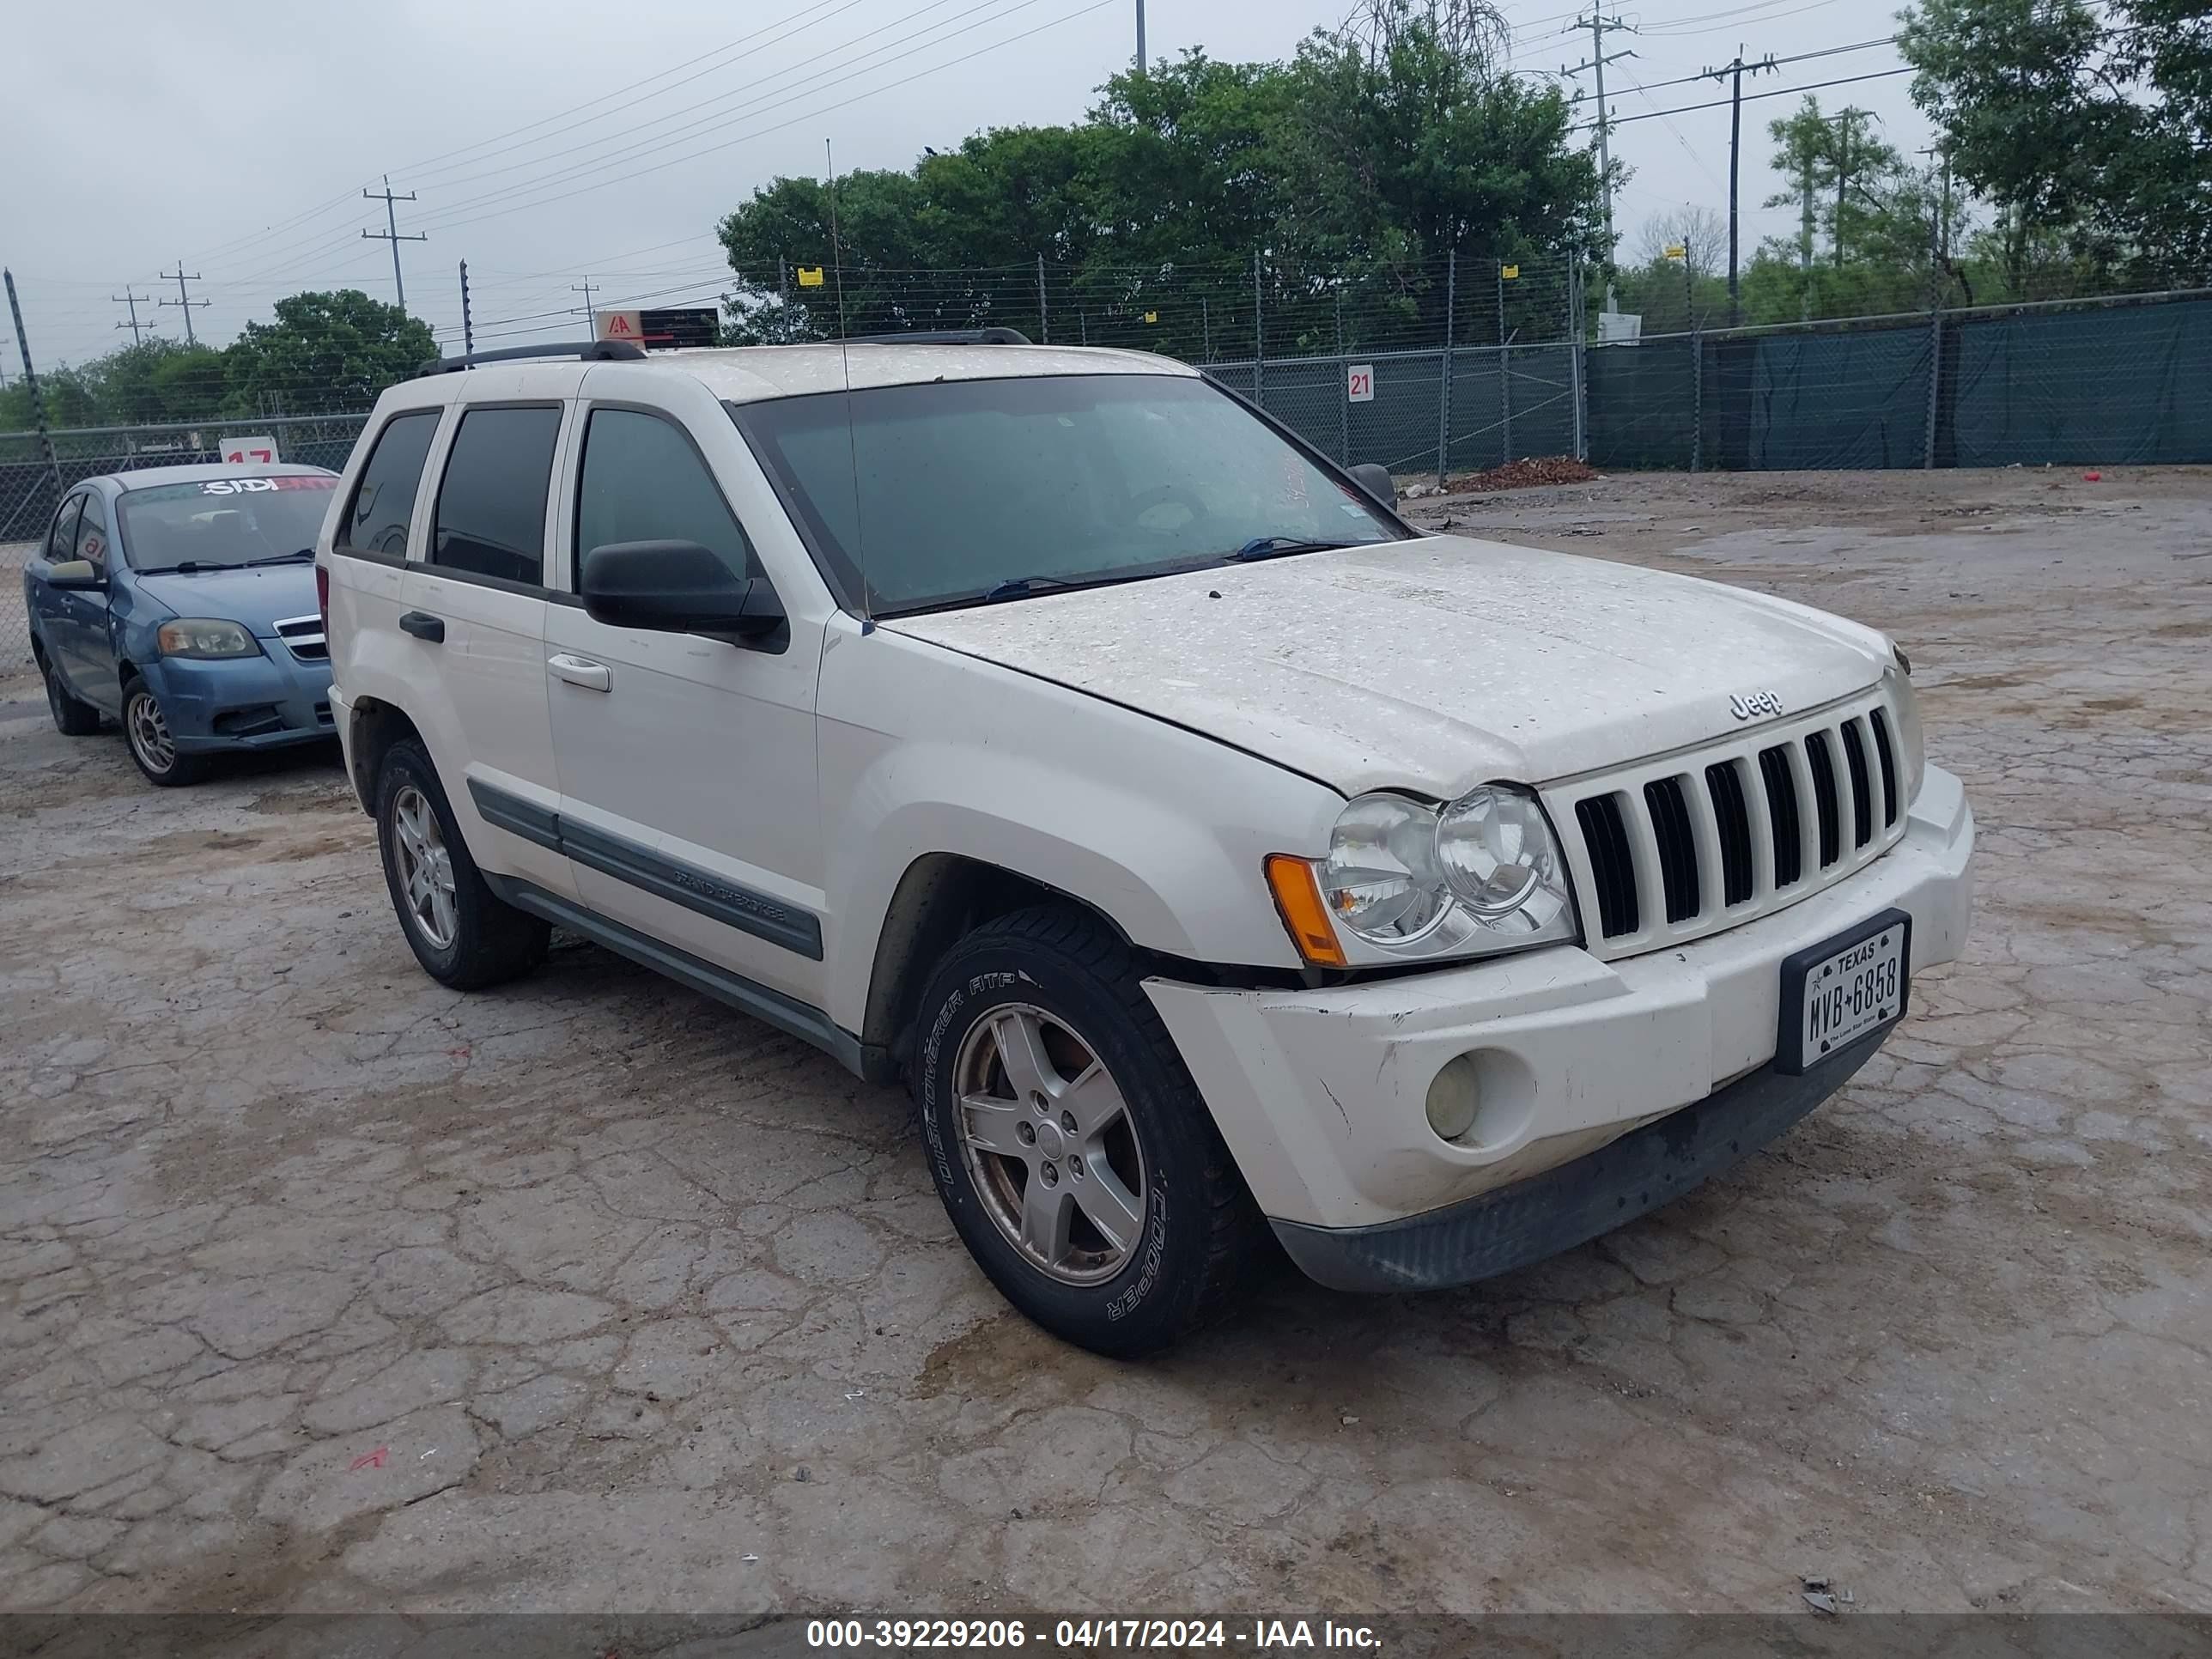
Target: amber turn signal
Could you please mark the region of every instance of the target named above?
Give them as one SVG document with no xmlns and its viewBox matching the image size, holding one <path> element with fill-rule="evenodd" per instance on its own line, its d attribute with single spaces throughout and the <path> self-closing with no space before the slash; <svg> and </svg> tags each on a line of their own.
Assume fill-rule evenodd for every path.
<svg viewBox="0 0 2212 1659">
<path fill-rule="evenodd" d="M 1312 864 L 1307 860 L 1287 854 L 1268 854 L 1264 862 L 1267 879 L 1279 913 L 1302 958 L 1311 965 L 1342 968 L 1347 964 L 1345 954 L 1330 923 Z"/>
</svg>

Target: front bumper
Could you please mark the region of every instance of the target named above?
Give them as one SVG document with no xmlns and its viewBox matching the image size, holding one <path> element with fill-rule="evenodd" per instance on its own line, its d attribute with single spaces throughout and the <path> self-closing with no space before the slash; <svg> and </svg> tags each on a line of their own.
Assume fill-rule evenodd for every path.
<svg viewBox="0 0 2212 1659">
<path fill-rule="evenodd" d="M 1152 979 L 1146 986 L 1262 1211 L 1274 1222 L 1310 1230 L 1369 1229 L 1455 1206 L 1584 1158 L 1640 1127 L 1759 1074 L 1775 1056 L 1783 959 L 1891 906 L 1911 915 L 1913 973 L 1955 957 L 1968 922 L 1974 823 L 1956 778 L 1930 766 L 1899 842 L 1859 872 L 1786 908 L 1694 942 L 1606 963 L 1572 946 L 1542 950 L 1418 975 L 1316 991 L 1231 990 Z M 1462 1054 L 1475 1055 L 1483 1104 L 1467 1142 L 1443 1142 L 1426 1121 L 1427 1090 L 1444 1065 Z M 1848 1077 L 1823 1070 L 1808 1076 L 1832 1077 L 1799 1111 Z"/>
<path fill-rule="evenodd" d="M 331 672 L 328 661 L 301 661 L 280 640 L 263 639 L 261 656 L 218 659 L 159 658 L 141 671 L 161 703 L 179 750 L 208 752 L 262 749 L 329 738 L 336 735 L 330 701 Z"/>
<path fill-rule="evenodd" d="M 1841 1087 L 1881 1048 L 1885 1031 L 1869 1035 L 1801 1075 L 1783 1075 L 1766 1066 L 1680 1110 L 1674 1111 L 1564 1164 L 1444 1208 L 1369 1227 L 1332 1229 L 1277 1220 L 1272 1224 L 1286 1251 L 1307 1275 L 1329 1288 L 1352 1291 L 1399 1291 L 1467 1284 L 1549 1258 L 1657 1208 L 1768 1144 Z"/>
</svg>

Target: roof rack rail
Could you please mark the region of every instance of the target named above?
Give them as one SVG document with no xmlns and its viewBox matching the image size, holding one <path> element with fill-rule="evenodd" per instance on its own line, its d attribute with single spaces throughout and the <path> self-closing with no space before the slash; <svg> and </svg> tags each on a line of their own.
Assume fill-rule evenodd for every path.
<svg viewBox="0 0 2212 1659">
<path fill-rule="evenodd" d="M 1033 343 L 1020 331 L 1005 325 L 968 330 L 939 331 L 904 331 L 848 337 L 848 343 L 925 343 L 1006 345 L 1028 345 Z"/>
<path fill-rule="evenodd" d="M 500 348 L 451 357 L 436 358 L 424 364 L 419 373 L 424 375 L 461 371 L 484 363 L 533 359 L 572 357 L 583 361 L 642 361 L 647 355 L 636 343 L 622 341 L 593 341 L 579 343 L 562 343 Z"/>
</svg>

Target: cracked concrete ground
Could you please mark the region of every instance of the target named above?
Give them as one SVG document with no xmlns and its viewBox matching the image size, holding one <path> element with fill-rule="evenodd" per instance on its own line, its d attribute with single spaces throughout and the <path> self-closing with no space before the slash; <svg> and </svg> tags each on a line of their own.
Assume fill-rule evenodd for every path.
<svg viewBox="0 0 2212 1659">
<path fill-rule="evenodd" d="M 1084 1611 L 1795 1608 L 1800 1574 L 1826 1573 L 1864 1608 L 2212 1608 L 2212 473 L 2019 473 L 1637 479 L 1419 508 L 1475 532 L 1665 565 L 1810 599 L 1895 630 L 1914 655 L 1934 757 L 1964 775 L 1982 823 L 1981 909 L 1965 960 L 1918 981 L 1912 1018 L 1849 1091 L 1741 1169 L 1620 1233 L 1537 1268 L 1455 1293 L 1360 1300 L 1279 1275 L 1247 1314 L 1156 1364 L 1115 1365 L 1052 1343 L 1005 1310 L 952 1239 L 896 1094 L 858 1084 L 800 1044 L 585 946 L 502 993 L 459 998 L 418 973 L 390 915 L 366 822 L 327 757 L 251 763 L 185 793 L 143 787 L 115 738 L 58 738 L 31 682 L 9 681 L 0 723 L 0 1607 Z"/>
</svg>

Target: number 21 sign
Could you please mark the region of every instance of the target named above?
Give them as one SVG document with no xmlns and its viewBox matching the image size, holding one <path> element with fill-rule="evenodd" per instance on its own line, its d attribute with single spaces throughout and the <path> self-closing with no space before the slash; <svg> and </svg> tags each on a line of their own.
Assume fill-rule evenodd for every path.
<svg viewBox="0 0 2212 1659">
<path fill-rule="evenodd" d="M 1347 398 L 1350 403 L 1366 403 L 1374 401 L 1374 372 L 1370 364 L 1354 364 L 1347 367 Z"/>
</svg>

